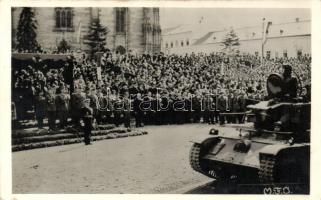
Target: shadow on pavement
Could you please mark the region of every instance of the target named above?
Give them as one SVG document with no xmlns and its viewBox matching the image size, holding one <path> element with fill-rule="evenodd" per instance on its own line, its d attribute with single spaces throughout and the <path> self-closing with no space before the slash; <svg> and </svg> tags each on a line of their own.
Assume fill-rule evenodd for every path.
<svg viewBox="0 0 321 200">
<path fill-rule="evenodd" d="M 213 181 L 197 187 L 196 187 L 186 192 L 185 194 L 237 194 L 236 187 L 236 186 L 237 185 L 233 184 L 220 183 L 216 181 Z"/>
</svg>

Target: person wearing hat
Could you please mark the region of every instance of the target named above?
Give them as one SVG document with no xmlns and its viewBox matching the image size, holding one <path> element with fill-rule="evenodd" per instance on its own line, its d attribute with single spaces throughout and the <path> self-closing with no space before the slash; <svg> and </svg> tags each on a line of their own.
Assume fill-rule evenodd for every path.
<svg viewBox="0 0 321 200">
<path fill-rule="evenodd" d="M 283 94 L 283 97 L 286 99 L 292 99 L 297 97 L 298 83 L 297 79 L 294 77 L 292 77 L 292 66 L 288 64 L 284 64 L 286 65 L 283 65 L 283 70 L 284 68 L 283 74 L 284 82 L 282 90 Z"/>
<path fill-rule="evenodd" d="M 93 110 L 90 106 L 90 99 L 86 98 L 88 99 L 83 100 L 82 103 L 81 110 L 81 114 L 84 124 L 84 139 L 85 145 L 90 145 L 90 139 L 92 128 Z"/>
</svg>

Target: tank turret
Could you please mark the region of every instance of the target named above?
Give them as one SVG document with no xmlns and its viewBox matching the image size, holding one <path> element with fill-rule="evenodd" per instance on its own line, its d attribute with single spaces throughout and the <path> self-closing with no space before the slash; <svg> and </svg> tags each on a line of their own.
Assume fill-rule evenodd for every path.
<svg viewBox="0 0 321 200">
<path fill-rule="evenodd" d="M 266 86 L 268 94 L 267 100 L 259 102 L 253 105 L 248 105 L 246 115 L 249 122 L 245 126 L 239 127 L 232 126 L 226 130 L 227 124 L 224 129 L 217 127 L 211 129 L 210 134 L 205 138 L 193 141 L 193 145 L 190 152 L 190 163 L 192 168 L 196 171 L 202 174 L 217 180 L 231 181 L 237 179 L 239 183 L 254 184 L 258 183 L 273 184 L 286 184 L 291 183 L 291 190 L 296 190 L 295 185 L 304 185 L 305 188 L 309 188 L 310 148 L 310 103 L 306 99 L 301 97 L 301 87 L 299 90 L 289 92 L 288 88 L 297 88 L 293 85 L 289 87 L 288 83 L 289 77 L 285 80 L 284 76 L 277 74 L 271 74 L 267 80 Z"/>
</svg>

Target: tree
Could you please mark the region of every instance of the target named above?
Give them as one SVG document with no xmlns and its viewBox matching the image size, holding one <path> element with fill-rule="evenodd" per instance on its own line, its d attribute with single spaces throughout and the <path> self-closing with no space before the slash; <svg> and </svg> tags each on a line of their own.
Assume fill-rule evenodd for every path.
<svg viewBox="0 0 321 200">
<path fill-rule="evenodd" d="M 17 29 L 17 33 L 16 38 L 17 36 L 17 42 L 16 46 L 19 51 L 24 51 L 33 52 L 38 51 L 40 47 L 36 39 L 37 37 L 37 20 L 35 19 L 35 15 L 33 9 L 29 7 L 24 7 L 21 12 Z"/>
<path fill-rule="evenodd" d="M 223 50 L 227 50 L 229 52 L 227 53 L 231 53 L 234 52 L 235 48 L 236 47 L 240 45 L 238 36 L 236 34 L 234 30 L 232 28 L 226 35 L 223 40 L 222 42 Z"/>
<path fill-rule="evenodd" d="M 92 56 L 97 52 L 101 51 L 103 50 L 105 45 L 106 45 L 106 38 L 108 31 L 106 27 L 102 26 L 102 25 L 99 18 L 96 18 L 92 20 L 92 21 L 89 28 L 89 33 L 86 38 L 87 40 L 87 42 L 86 42 L 90 47 L 90 52 Z"/>
</svg>

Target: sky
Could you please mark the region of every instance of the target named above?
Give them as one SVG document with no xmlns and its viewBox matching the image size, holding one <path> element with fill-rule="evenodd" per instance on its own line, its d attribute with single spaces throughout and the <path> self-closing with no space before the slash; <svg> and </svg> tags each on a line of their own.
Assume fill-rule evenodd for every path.
<svg viewBox="0 0 321 200">
<path fill-rule="evenodd" d="M 311 13 L 310 9 L 299 8 L 272 8 L 268 9 L 264 8 L 160 8 L 160 21 L 162 29 L 179 25 L 191 25 L 199 23 L 200 20 L 204 27 L 205 26 L 213 27 L 213 30 L 220 30 L 231 27 L 236 28 L 247 26 L 254 26 L 262 24 L 262 19 L 266 17 L 266 21 L 271 21 L 274 23 L 291 22 L 295 21 L 295 18 L 306 19 L 311 19 Z"/>
</svg>

